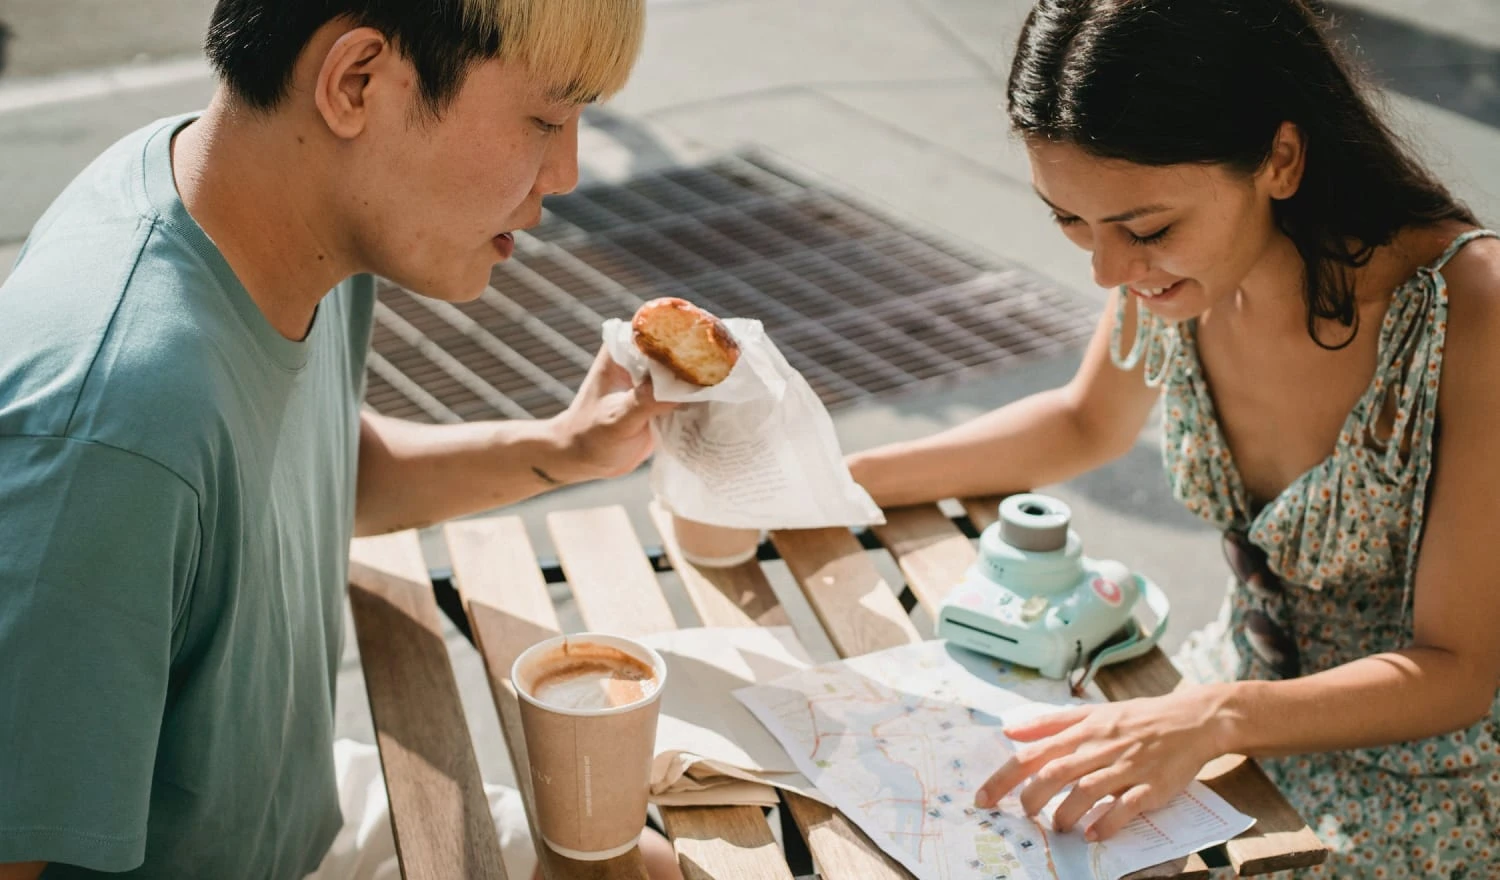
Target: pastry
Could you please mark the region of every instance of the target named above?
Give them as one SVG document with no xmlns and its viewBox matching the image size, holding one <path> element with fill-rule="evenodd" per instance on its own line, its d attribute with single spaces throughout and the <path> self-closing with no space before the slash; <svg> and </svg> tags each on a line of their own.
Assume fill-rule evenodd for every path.
<svg viewBox="0 0 1500 880">
<path fill-rule="evenodd" d="M 632 321 L 634 343 L 643 353 L 666 366 L 677 376 L 685 381 L 702 386 L 716 385 L 728 377 L 738 358 L 740 348 L 720 318 L 682 299 L 668 297 L 655 299 L 645 303 L 638 309 Z"/>
</svg>

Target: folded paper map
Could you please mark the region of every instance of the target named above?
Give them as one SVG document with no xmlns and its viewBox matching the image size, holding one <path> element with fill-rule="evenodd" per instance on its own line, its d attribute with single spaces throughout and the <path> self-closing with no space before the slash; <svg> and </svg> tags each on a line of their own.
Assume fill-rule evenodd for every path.
<svg viewBox="0 0 1500 880">
<path fill-rule="evenodd" d="M 812 784 L 888 853 L 921 880 L 1109 880 L 1227 841 L 1254 823 L 1198 782 L 1162 809 L 1143 816 L 1106 841 L 1089 844 L 1078 830 L 1063 835 L 1053 830 L 1050 815 L 1064 792 L 1035 820 L 1025 816 L 1014 792 L 991 811 L 973 807 L 976 789 L 1014 752 L 1001 724 L 1076 703 L 1065 684 L 940 642 L 925 642 L 798 671 L 780 680 L 736 691 L 736 696 L 770 729 Z"/>
</svg>

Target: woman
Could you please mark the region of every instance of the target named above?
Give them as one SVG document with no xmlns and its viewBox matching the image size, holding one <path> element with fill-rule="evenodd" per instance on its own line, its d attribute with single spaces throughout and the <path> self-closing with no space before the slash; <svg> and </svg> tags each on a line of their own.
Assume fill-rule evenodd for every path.
<svg viewBox="0 0 1500 880">
<path fill-rule="evenodd" d="M 980 792 L 985 807 L 1018 786 L 1030 813 L 1073 784 L 1054 820 L 1066 830 L 1106 795 L 1117 799 L 1086 831 L 1101 839 L 1182 790 L 1208 760 L 1228 752 L 1255 755 L 1334 854 L 1314 876 L 1500 877 L 1499 589 L 1491 581 L 1494 524 L 1500 511 L 1500 390 L 1500 244 L 1401 147 L 1362 94 L 1305 0 L 1040 0 L 1025 24 L 1007 87 L 1009 116 L 1028 149 L 1035 187 L 1067 237 L 1091 254 L 1096 281 L 1117 290 L 1074 381 L 934 436 L 851 457 L 853 474 L 883 506 L 980 493 L 1010 492 L 1065 480 L 1129 450 L 1158 398 L 1162 399 L 1168 481 L 1179 499 L 1222 531 L 1235 580 L 1220 625 L 1193 638 L 1178 665 L 1205 685 L 1164 696 L 1070 711 L 1009 731 L 1022 748 Z"/>
</svg>

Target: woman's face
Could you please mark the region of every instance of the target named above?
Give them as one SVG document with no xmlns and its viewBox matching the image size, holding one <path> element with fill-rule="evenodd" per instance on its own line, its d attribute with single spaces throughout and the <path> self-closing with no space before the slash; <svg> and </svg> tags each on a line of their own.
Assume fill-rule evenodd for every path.
<svg viewBox="0 0 1500 880">
<path fill-rule="evenodd" d="M 1146 308 L 1170 322 L 1194 318 L 1234 294 L 1280 234 L 1275 228 L 1271 208 L 1272 195 L 1280 196 L 1275 153 L 1266 168 L 1249 176 L 1218 165 L 1149 166 L 1095 156 L 1076 146 L 1032 138 L 1027 143 L 1035 190 L 1053 211 L 1056 221 L 1070 240 L 1091 254 L 1095 281 L 1104 288 L 1125 287 Z"/>
</svg>

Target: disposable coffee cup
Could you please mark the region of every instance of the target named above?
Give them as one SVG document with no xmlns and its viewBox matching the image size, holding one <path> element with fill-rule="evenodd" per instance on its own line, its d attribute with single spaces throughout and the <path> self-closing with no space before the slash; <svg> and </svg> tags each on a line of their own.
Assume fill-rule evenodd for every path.
<svg viewBox="0 0 1500 880">
<path fill-rule="evenodd" d="M 521 718 L 531 771 L 539 831 L 548 848 L 567 858 L 588 861 L 606 860 L 625 853 L 636 846 L 644 825 L 662 688 L 668 671 L 662 657 L 650 648 L 627 638 L 597 633 L 557 636 L 526 649 L 514 662 L 510 677 L 520 699 Z"/>
<path fill-rule="evenodd" d="M 763 534 L 761 530 L 710 525 L 678 516 L 673 514 L 673 527 L 678 546 L 684 558 L 693 565 L 704 568 L 726 568 L 744 563 L 755 557 Z"/>
</svg>

